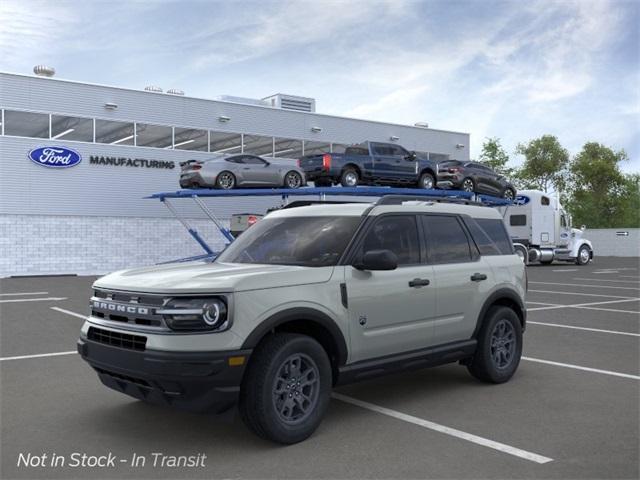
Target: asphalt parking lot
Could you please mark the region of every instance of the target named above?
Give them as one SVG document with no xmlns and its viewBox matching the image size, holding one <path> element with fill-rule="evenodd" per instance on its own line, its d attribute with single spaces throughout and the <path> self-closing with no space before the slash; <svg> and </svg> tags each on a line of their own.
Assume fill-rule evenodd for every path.
<svg viewBox="0 0 640 480">
<path fill-rule="evenodd" d="M 276 446 L 251 435 L 239 421 L 182 413 L 145 404 L 103 387 L 94 372 L 73 352 L 94 277 L 48 277 L 4 279 L 0 281 L 0 378 L 1 478 L 22 478 L 639 478 L 640 372 L 640 258 L 599 258 L 584 268 L 567 264 L 529 267 L 528 321 L 523 360 L 512 382 L 497 386 L 479 383 L 457 364 L 376 379 L 338 389 L 325 421 L 308 441 L 288 447 Z M 206 454 L 204 465 L 186 467 L 152 466 L 153 452 L 173 456 Z M 95 467 L 70 466 L 71 454 L 116 455 L 115 466 Z M 21 454 L 37 464 L 37 456 L 48 455 L 45 466 L 18 466 Z M 55 454 L 68 460 L 64 466 L 50 466 Z M 132 455 L 146 458 L 145 466 L 133 466 Z"/>
</svg>

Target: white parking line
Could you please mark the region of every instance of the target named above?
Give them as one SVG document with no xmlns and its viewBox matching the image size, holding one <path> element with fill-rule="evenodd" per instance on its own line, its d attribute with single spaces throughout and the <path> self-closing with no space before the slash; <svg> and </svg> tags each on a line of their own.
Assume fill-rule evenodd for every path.
<svg viewBox="0 0 640 480">
<path fill-rule="evenodd" d="M 628 290 L 633 290 L 640 291 L 640 287 L 624 287 L 614 286 L 606 285 L 608 286 L 598 285 L 572 284 L 568 283 L 546 282 L 531 281 L 528 283 L 532 284 L 553 285 L 571 286 L 591 288 L 608 288 Z"/>
<path fill-rule="evenodd" d="M 638 279 L 640 278 L 636 275 L 634 276 L 628 275 L 619 275 L 620 278 L 629 278 Z"/>
<path fill-rule="evenodd" d="M 594 279 L 586 278 L 574 277 L 573 280 L 577 280 L 598 281 L 604 282 L 621 283 L 640 283 L 640 281 L 636 280 L 637 281 L 629 280 L 621 280 L 601 279 Z"/>
<path fill-rule="evenodd" d="M 629 314 L 640 315 L 640 312 L 635 311 L 631 310 L 626 310 L 614 309 L 595 307 L 583 306 L 579 306 L 577 307 L 573 307 L 571 308 L 583 309 L 601 311 L 611 312 L 618 313 L 624 313 Z"/>
<path fill-rule="evenodd" d="M 549 306 L 560 306 L 560 305 L 552 303 L 547 303 L 530 301 L 526 301 L 527 304 L 531 304 Z"/>
<path fill-rule="evenodd" d="M 619 377 L 627 378 L 636 380 L 640 380 L 640 376 L 605 370 L 598 369 L 571 364 L 569 364 L 534 358 L 524 356 L 520 359 L 532 362 L 545 364 L 579 370 Z"/>
<path fill-rule="evenodd" d="M 579 271 L 579 269 L 555 269 L 551 271 L 554 272 L 570 272 Z"/>
<path fill-rule="evenodd" d="M 67 300 L 67 298 L 65 297 L 47 297 L 45 298 L 41 298 L 19 299 L 8 299 L 0 300 L 0 303 L 11 303 L 24 302 L 45 301 L 56 301 Z"/>
<path fill-rule="evenodd" d="M 553 459 L 501 443 L 429 421 L 413 416 L 357 399 L 334 392 L 332 397 L 343 402 L 353 405 L 400 420 L 464 440 L 527 460 L 540 464 L 544 464 L 553 461 Z"/>
<path fill-rule="evenodd" d="M 50 307 L 50 309 L 66 314 L 72 316 L 83 319 L 87 319 L 87 315 L 84 315 L 74 312 L 64 309 L 57 307 Z"/>
<path fill-rule="evenodd" d="M 58 352 L 52 353 L 40 354 L 28 355 L 8 357 L 4 357 L 0 358 L 0 361 L 23 360 L 22 359 L 40 358 L 45 357 L 61 356 L 75 354 L 77 354 L 77 351 L 72 351 Z"/>
<path fill-rule="evenodd" d="M 570 325 L 559 324 L 540 322 L 531 321 L 527 321 L 527 325 L 537 325 L 571 329 L 580 330 L 601 333 L 624 335 L 629 336 L 640 337 L 640 334 L 636 333 L 616 331 L 600 329 L 574 326 Z"/>
<path fill-rule="evenodd" d="M 20 292 L 18 293 L 4 293 L 0 294 L 0 296 L 16 296 L 35 295 L 47 295 L 50 293 L 48 292 Z"/>
<path fill-rule="evenodd" d="M 541 307 L 537 307 L 526 310 L 529 312 L 534 311 L 545 310 L 549 310 L 565 308 L 585 308 L 594 306 L 599 305 L 611 304 L 616 303 L 623 303 L 632 301 L 636 301 L 640 300 L 640 298 L 629 298 L 625 299 L 615 300 L 596 302 L 592 302 L 579 304 L 565 305 L 553 305 Z M 625 312 L 629 311 L 619 310 Z"/>
<path fill-rule="evenodd" d="M 537 290 L 529 289 L 528 292 L 541 293 L 553 294 L 568 295 L 582 296 L 595 297 L 614 298 L 623 299 L 635 299 L 635 297 L 622 296 L 610 295 L 599 294 L 585 293 L 571 292 L 555 291 Z"/>
</svg>

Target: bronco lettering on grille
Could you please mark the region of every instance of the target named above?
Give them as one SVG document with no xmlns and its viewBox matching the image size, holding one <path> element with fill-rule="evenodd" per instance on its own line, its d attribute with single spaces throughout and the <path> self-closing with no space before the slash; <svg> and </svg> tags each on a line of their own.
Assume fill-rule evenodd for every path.
<svg viewBox="0 0 640 480">
<path fill-rule="evenodd" d="M 95 308 L 117 312 L 133 314 L 140 314 L 145 315 L 149 314 L 149 309 L 145 307 L 139 307 L 113 303 L 101 301 L 95 301 L 93 304 Z"/>
</svg>

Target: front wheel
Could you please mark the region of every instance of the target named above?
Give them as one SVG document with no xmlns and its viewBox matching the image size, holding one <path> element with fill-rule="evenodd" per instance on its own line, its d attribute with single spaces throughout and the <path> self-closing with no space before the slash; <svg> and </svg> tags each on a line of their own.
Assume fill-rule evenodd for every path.
<svg viewBox="0 0 640 480">
<path fill-rule="evenodd" d="M 297 189 L 301 187 L 303 182 L 302 177 L 297 171 L 291 171 L 286 174 L 284 184 L 286 188 Z"/>
<path fill-rule="evenodd" d="M 419 188 L 424 189 L 434 189 L 436 185 L 435 179 L 433 175 L 429 173 L 423 173 L 420 178 L 419 181 Z"/>
<path fill-rule="evenodd" d="M 591 259 L 591 253 L 589 247 L 586 245 L 582 245 L 578 251 L 578 255 L 576 259 L 576 264 L 579 265 L 585 265 L 589 263 Z"/>
<path fill-rule="evenodd" d="M 515 197 L 515 191 L 511 188 L 507 187 L 504 191 L 503 193 L 503 197 L 506 201 L 507 200 L 513 201 Z"/>
<path fill-rule="evenodd" d="M 242 384 L 239 407 L 242 419 L 249 429 L 261 437 L 281 444 L 293 444 L 308 438 L 318 427 L 329 405 L 332 380 L 331 366 L 327 354 L 320 344 L 312 338 L 305 335 L 289 333 L 278 333 L 268 337 L 256 348 Z"/>
<path fill-rule="evenodd" d="M 470 178 L 465 178 L 462 183 L 461 185 L 461 189 L 466 192 L 474 192 L 475 190 L 475 185 L 474 181 Z"/>
<path fill-rule="evenodd" d="M 522 351 L 522 330 L 519 317 L 511 308 L 503 306 L 495 306 L 490 308 L 487 313 L 477 339 L 478 340 L 477 349 L 471 361 L 467 367 L 472 376 L 480 380 L 491 383 L 503 383 L 509 380 L 515 372 L 519 364 Z"/>
</svg>

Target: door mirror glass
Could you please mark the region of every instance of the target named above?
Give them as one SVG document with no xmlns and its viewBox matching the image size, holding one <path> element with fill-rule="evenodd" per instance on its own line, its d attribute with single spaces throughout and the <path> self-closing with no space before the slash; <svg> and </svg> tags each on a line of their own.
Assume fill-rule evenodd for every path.
<svg viewBox="0 0 640 480">
<path fill-rule="evenodd" d="M 373 271 L 380 270 L 395 270 L 398 265 L 398 257 L 391 251 L 382 249 L 380 250 L 372 250 L 365 252 L 362 258 L 362 261 L 354 265 L 354 268 L 361 270 L 369 270 Z"/>
</svg>

